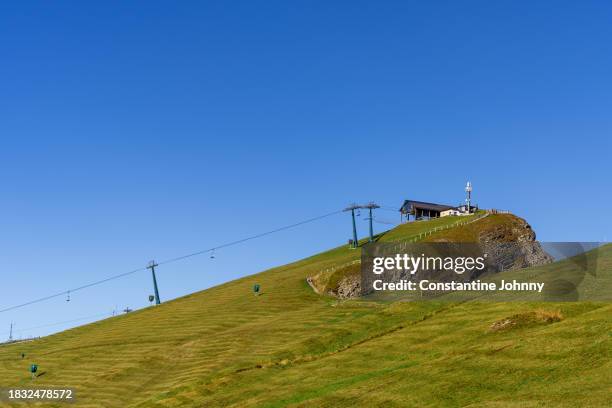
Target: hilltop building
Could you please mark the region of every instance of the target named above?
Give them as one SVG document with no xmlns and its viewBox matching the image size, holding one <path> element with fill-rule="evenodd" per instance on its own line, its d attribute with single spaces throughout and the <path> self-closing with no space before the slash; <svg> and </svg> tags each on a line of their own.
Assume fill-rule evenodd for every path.
<svg viewBox="0 0 612 408">
<path fill-rule="evenodd" d="M 416 220 L 436 218 L 448 216 L 463 216 L 472 214 L 478 210 L 478 206 L 474 205 L 469 207 L 465 204 L 455 206 L 425 202 L 410 200 L 405 200 L 399 211 L 403 221 L 403 217 L 407 217 L 404 220 L 409 221 L 411 215 L 415 221 Z"/>
<path fill-rule="evenodd" d="M 455 208 L 451 208 L 440 213 L 440 217 L 451 216 L 459 216 L 464 214 L 464 213 Z"/>
<path fill-rule="evenodd" d="M 399 210 L 402 221 L 404 216 L 406 217 L 406 221 L 410 221 L 410 215 L 415 220 L 436 218 L 448 216 L 457 216 L 468 215 L 478 211 L 478 206 L 471 203 L 472 184 L 468 181 L 465 189 L 467 196 L 465 203 L 458 206 L 453 206 L 449 205 L 426 202 L 411 200 L 405 200 L 403 204 Z"/>
<path fill-rule="evenodd" d="M 410 221 L 410 216 L 412 216 L 414 220 L 428 219 L 449 216 L 459 216 L 470 215 L 478 210 L 478 206 L 470 206 L 468 211 L 468 206 L 464 204 L 463 205 L 455 206 L 433 203 L 411 200 L 405 200 L 399 211 L 402 217 L 406 217 L 406 221 Z"/>
<path fill-rule="evenodd" d="M 437 218 L 441 216 L 442 212 L 446 212 L 455 208 L 455 207 L 448 205 L 425 202 L 410 200 L 405 200 L 399 211 L 402 216 L 405 216 L 407 221 L 409 220 L 411 215 L 417 220 L 422 219 Z"/>
</svg>

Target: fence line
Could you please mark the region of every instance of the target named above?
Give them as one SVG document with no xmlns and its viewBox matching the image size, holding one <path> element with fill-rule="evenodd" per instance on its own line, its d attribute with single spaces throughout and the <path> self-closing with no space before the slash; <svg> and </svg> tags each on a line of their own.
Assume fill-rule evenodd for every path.
<svg viewBox="0 0 612 408">
<path fill-rule="evenodd" d="M 485 211 L 489 214 L 510 214 L 511 212 L 507 210 L 495 209 L 489 209 Z"/>
<path fill-rule="evenodd" d="M 454 223 L 443 226 L 439 226 L 429 230 L 420 233 L 399 241 L 404 243 L 404 250 L 407 242 L 417 242 L 437 232 L 461 226 L 467 225 L 480 220 L 493 213 L 487 212 L 481 214 L 470 220 L 466 221 L 458 221 Z M 395 249 L 401 248 L 397 245 L 396 245 Z M 390 241 L 393 242 L 398 242 L 396 241 Z"/>
<path fill-rule="evenodd" d="M 357 260 L 352 261 L 339 265 L 334 266 L 323 270 L 319 271 L 319 273 L 324 273 L 333 272 L 336 270 L 352 265 L 361 263 L 361 259 L 357 259 Z"/>
</svg>

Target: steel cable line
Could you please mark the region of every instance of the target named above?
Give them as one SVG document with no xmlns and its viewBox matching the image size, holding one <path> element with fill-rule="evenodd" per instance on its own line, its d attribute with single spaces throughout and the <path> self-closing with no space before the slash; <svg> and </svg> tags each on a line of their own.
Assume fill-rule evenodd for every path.
<svg viewBox="0 0 612 408">
<path fill-rule="evenodd" d="M 14 328 L 13 333 L 23 333 L 32 330 L 56 326 L 59 325 L 72 323 L 106 316 L 111 317 L 108 312 L 106 313 L 100 313 L 93 315 L 77 318 L 69 320 L 51 323 L 41 325 L 37 326 L 24 328 L 25 329 Z M 10 332 L 4 332 L 0 334 L 0 335 L 4 335 Z"/>
<path fill-rule="evenodd" d="M 168 264 L 174 262 L 213 251 L 246 242 L 255 239 L 279 232 L 312 222 L 343 212 L 342 210 L 339 210 L 312 218 L 293 224 L 255 235 L 249 237 L 226 243 L 200 251 L 158 262 L 158 265 Z"/>
<path fill-rule="evenodd" d="M 285 226 L 244 238 L 219 245 L 214 247 L 158 262 L 158 265 L 168 264 L 174 262 L 213 251 L 217 249 L 225 248 L 236 245 L 272 234 L 300 226 L 305 224 L 323 219 L 343 212 L 338 210 Z M 5 308 L 0 309 L 0 313 L 6 312 L 34 304 L 42 302 L 88 288 L 130 275 L 138 272 L 145 271 L 147 267 L 142 267 L 120 274 L 111 276 L 107 278 L 77 287 L 23 303 Z"/>
<path fill-rule="evenodd" d="M 399 225 L 399 223 L 392 221 L 384 219 L 380 219 L 374 218 L 373 221 L 380 224 L 391 225 L 395 226 L 398 225 Z"/>
<path fill-rule="evenodd" d="M 396 213 L 400 211 L 396 208 L 384 206 L 382 206 L 378 209 L 385 211 L 395 212 Z"/>
<path fill-rule="evenodd" d="M 0 313 L 24 307 L 30 305 L 48 300 L 81 290 L 117 279 L 145 270 L 147 268 L 143 267 L 131 271 L 116 275 L 72 289 L 60 292 L 47 296 L 30 301 L 17 305 L 5 308 L 0 310 Z"/>
</svg>

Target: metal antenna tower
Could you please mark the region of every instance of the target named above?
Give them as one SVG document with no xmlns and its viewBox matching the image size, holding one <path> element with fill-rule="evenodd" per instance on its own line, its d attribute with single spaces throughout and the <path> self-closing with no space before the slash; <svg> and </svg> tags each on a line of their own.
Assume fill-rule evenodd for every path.
<svg viewBox="0 0 612 408">
<path fill-rule="evenodd" d="M 467 204 L 467 210 L 468 214 L 470 213 L 471 209 L 471 198 L 472 186 L 470 181 L 468 181 L 466 186 L 465 189 L 467 196 L 466 200 Z"/>
</svg>

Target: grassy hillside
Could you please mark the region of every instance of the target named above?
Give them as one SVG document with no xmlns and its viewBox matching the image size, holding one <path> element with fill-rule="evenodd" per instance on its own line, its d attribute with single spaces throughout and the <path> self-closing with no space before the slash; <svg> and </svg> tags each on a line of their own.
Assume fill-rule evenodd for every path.
<svg viewBox="0 0 612 408">
<path fill-rule="evenodd" d="M 292 406 L 605 406 L 612 406 L 612 305 L 604 303 L 567 303 L 563 304 L 411 302 L 381 303 L 361 300 L 343 301 L 315 294 L 304 280 L 321 270 L 356 259 L 359 252 L 341 247 L 307 259 L 234 281 L 165 304 L 56 334 L 33 342 L 0 347 L 0 386 L 32 386 L 27 370 L 30 363 L 37 362 L 43 375 L 35 380 L 36 386 L 76 387 L 79 406 L 100 407 L 257 406 L 275 407 Z M 402 225 L 380 238 L 395 241 L 429 229 L 434 225 L 452 219 Z M 599 268 L 612 271 L 612 245 L 601 250 Z M 491 325 L 509 320 L 517 323 L 494 331 Z M 255 297 L 250 289 L 258 282 L 264 294 Z M 500 220 L 496 214 L 474 223 Z M 534 316 L 561 316 L 557 320 L 534 318 Z"/>
</svg>

